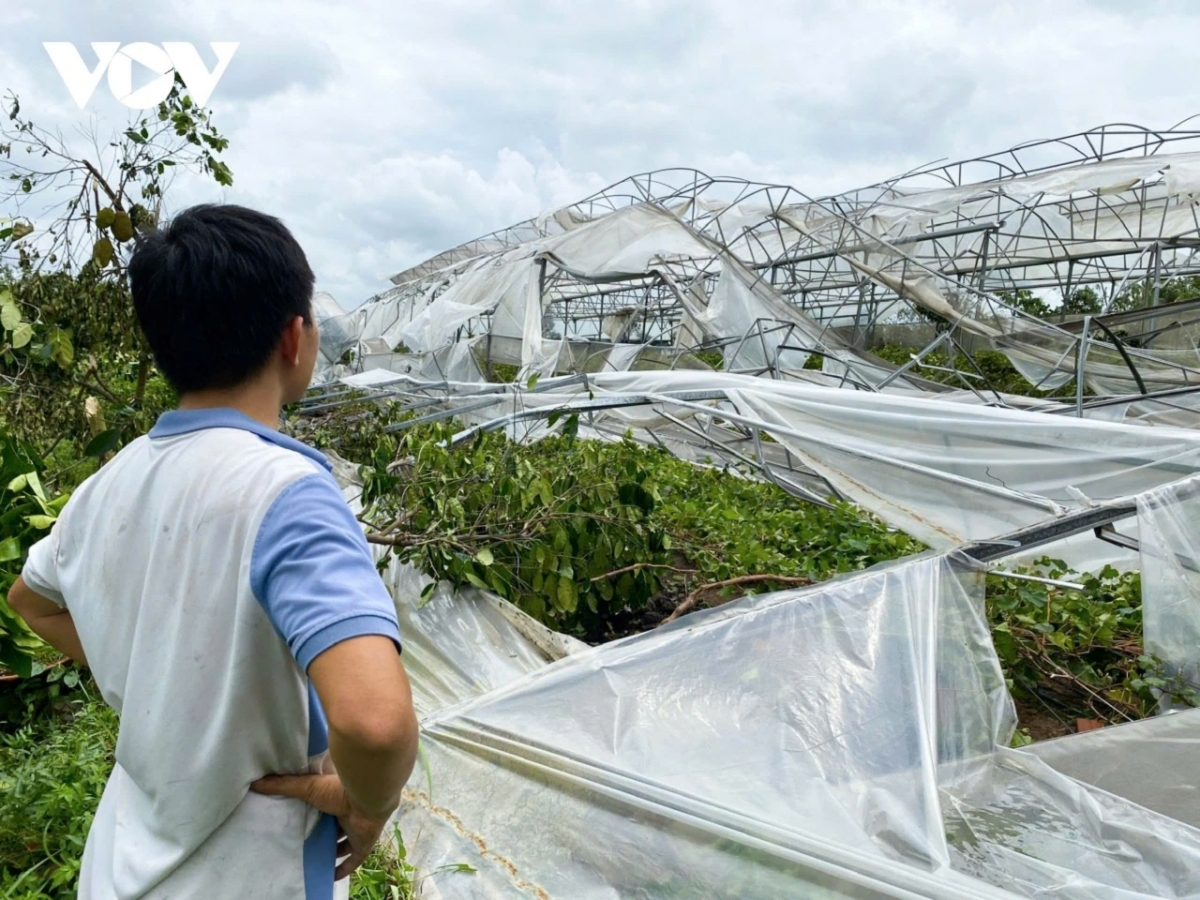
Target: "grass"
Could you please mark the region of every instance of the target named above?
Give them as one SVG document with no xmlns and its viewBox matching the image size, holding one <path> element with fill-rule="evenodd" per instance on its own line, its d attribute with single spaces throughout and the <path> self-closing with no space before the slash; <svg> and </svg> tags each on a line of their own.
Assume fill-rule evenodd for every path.
<svg viewBox="0 0 1200 900">
<path fill-rule="evenodd" d="M 417 896 L 416 892 L 419 881 L 416 867 L 408 862 L 406 847 L 397 825 L 390 838 L 386 835 L 352 877 L 351 900 L 412 900 Z"/>
<path fill-rule="evenodd" d="M 0 896 L 12 900 L 67 900 L 73 898 L 86 836 L 112 765 L 117 732 L 117 716 L 96 696 L 95 689 L 82 686 L 71 698 L 61 698 L 45 711 L 0 737 Z"/>
</svg>

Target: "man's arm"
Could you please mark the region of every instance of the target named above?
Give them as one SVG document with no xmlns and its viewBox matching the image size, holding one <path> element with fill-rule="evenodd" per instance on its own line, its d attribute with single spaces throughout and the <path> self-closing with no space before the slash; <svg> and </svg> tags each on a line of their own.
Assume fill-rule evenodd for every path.
<svg viewBox="0 0 1200 900">
<path fill-rule="evenodd" d="M 337 774 L 267 776 L 250 785 L 258 793 L 299 798 L 317 809 L 337 817 L 344 836 L 337 849 L 338 864 L 334 879 L 344 879 L 363 862 L 377 842 L 392 812 L 398 807 L 401 791 L 413 768 L 417 754 L 419 734 L 407 677 L 392 639 L 377 635 L 363 635 L 334 645 L 312 660 L 308 672 L 326 714 L 329 730 L 329 751 Z"/>
<path fill-rule="evenodd" d="M 309 667 L 309 674 L 325 712 L 329 728 L 329 751 L 338 774 L 354 806 L 369 816 L 387 817 L 399 805 L 400 793 L 411 773 L 417 756 L 418 727 L 407 676 L 392 639 L 376 635 L 365 635 L 338 643 L 318 656 Z"/>
<path fill-rule="evenodd" d="M 32 631 L 52 646 L 85 667 L 87 662 L 73 619 L 67 610 L 53 601 L 37 593 L 26 584 L 23 578 L 19 576 L 8 594 L 8 605 L 24 619 Z"/>
</svg>

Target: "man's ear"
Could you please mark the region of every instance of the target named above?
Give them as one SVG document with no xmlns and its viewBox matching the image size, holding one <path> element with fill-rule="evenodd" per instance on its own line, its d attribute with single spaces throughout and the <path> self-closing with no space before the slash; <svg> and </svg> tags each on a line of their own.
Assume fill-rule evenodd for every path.
<svg viewBox="0 0 1200 900">
<path fill-rule="evenodd" d="M 301 352 L 304 329 L 304 319 L 300 316 L 294 316 L 287 324 L 281 337 L 279 349 L 284 362 L 292 367 L 299 366 L 301 359 Z"/>
</svg>

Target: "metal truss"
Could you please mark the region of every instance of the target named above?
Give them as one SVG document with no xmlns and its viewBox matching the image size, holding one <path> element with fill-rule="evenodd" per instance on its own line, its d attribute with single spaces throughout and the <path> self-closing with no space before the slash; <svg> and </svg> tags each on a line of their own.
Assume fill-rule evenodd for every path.
<svg viewBox="0 0 1200 900">
<path fill-rule="evenodd" d="M 711 250 L 703 257 L 663 257 L 651 270 L 584 275 L 548 254 L 539 256 L 544 336 L 592 346 L 619 343 L 720 350 L 747 335 L 707 335 L 688 341 L 685 294 L 703 305 L 711 296 L 718 277 L 732 259 L 816 326 L 806 335 L 788 335 L 788 346 L 800 352 L 845 358 L 838 348 L 866 349 L 880 327 L 901 323 L 936 323 L 940 350 L 980 344 L 1007 352 L 1029 380 L 1039 383 L 1015 357 L 1024 357 L 1042 388 L 1080 374 L 1076 413 L 1084 411 L 1084 379 L 1090 396 L 1145 395 L 1200 383 L 1200 317 L 1194 305 L 1159 307 L 1162 287 L 1173 279 L 1200 274 L 1200 131 L 1183 125 L 1162 132 L 1120 123 L 959 162 L 929 166 L 880 183 L 833 196 L 812 198 L 792 187 L 673 168 L 629 177 L 575 204 L 467 242 L 392 277 L 395 286 L 373 299 L 372 304 L 406 302 L 410 316 L 470 271 L 634 205 L 650 204 L 669 212 Z M 1084 288 L 1094 291 L 1106 312 L 1117 297 L 1136 289 L 1147 309 L 1065 325 L 1049 324 L 1013 305 L 1015 292 L 1030 290 L 1054 303 Z M 490 332 L 491 318 L 485 313 L 477 326 L 459 332 L 464 341 Z M 967 386 L 997 401 L 985 378 L 967 377 Z M 494 354 L 489 341 L 484 362 L 512 362 L 512 355 Z M 878 389 L 878 379 L 850 378 L 852 387 Z M 571 364 L 583 371 L 587 351 L 571 354 Z M 774 353 L 766 375 L 780 376 Z M 896 368 L 872 359 L 883 370 Z"/>
</svg>

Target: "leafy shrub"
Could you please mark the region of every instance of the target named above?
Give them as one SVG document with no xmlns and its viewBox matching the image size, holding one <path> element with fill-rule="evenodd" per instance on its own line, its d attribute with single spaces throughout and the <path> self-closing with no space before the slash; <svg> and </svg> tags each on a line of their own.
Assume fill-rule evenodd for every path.
<svg viewBox="0 0 1200 900">
<path fill-rule="evenodd" d="M 637 565 L 663 561 L 671 545 L 669 535 L 650 518 L 656 504 L 655 485 L 645 452 L 631 442 L 615 455 L 599 442 L 556 438 L 526 446 L 511 443 L 500 433 L 484 434 L 468 446 L 452 450 L 444 444 L 453 426 L 406 431 L 400 439 L 380 438 L 370 465 L 364 467 L 364 501 L 370 504 L 370 517 L 397 555 L 439 579 L 482 587 L 514 601 L 531 615 L 563 631 L 598 639 L 611 612 L 627 606 L 640 607 L 660 586 L 655 569 Z M 617 569 L 629 569 L 613 579 L 600 577 Z"/>
<path fill-rule="evenodd" d="M 499 433 L 485 434 L 453 451 L 445 445 L 455 426 L 416 428 L 398 438 L 380 437 L 363 470 L 368 519 L 379 530 L 374 539 L 433 577 L 492 590 L 552 627 L 594 641 L 606 638 L 615 615 L 640 610 L 673 582 L 704 584 L 749 575 L 822 578 L 921 550 L 923 545 L 844 504 L 830 510 L 802 503 L 773 485 L 680 460 L 660 448 L 643 446 L 630 439 L 612 443 L 573 439 L 574 419 L 567 419 L 563 435 L 528 444 L 513 443 Z"/>
<path fill-rule="evenodd" d="M 46 646 L 33 635 L 7 604 L 7 593 L 19 574 L 29 547 L 45 534 L 67 501 L 67 496 L 49 497 L 39 474 L 44 468 L 43 462 L 31 446 L 0 429 L 0 664 L 21 676 L 32 675 L 36 654 Z"/>
<path fill-rule="evenodd" d="M 86 836 L 112 765 L 117 731 L 117 717 L 101 700 L 89 698 L 74 701 L 65 715 L 45 716 L 9 735 L 0 736 L 0 896 L 34 900 L 68 900 L 74 896 Z"/>
<path fill-rule="evenodd" d="M 1097 575 L 1073 573 L 1062 561 L 1042 559 L 1032 572 L 1056 580 L 1066 579 L 1082 586 L 1080 590 L 994 576 L 988 576 L 987 606 L 994 642 L 1014 697 L 1039 703 L 1064 718 L 1093 718 L 1108 722 L 1134 719 L 1153 714 L 1160 692 L 1170 694 L 1178 702 L 1196 706 L 1200 696 L 1183 682 L 1167 678 L 1160 661 L 1144 653 L 1142 635 L 1142 608 L 1140 574 L 1107 567 Z"/>
</svg>

